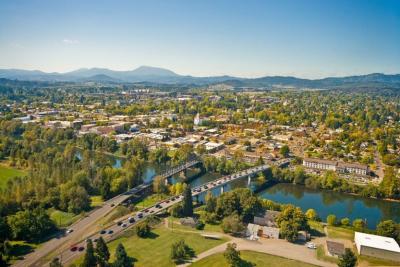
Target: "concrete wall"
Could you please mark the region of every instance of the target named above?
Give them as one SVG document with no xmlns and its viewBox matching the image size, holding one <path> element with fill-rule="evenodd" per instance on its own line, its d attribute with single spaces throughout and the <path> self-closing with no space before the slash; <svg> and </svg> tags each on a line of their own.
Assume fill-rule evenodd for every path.
<svg viewBox="0 0 400 267">
<path fill-rule="evenodd" d="M 368 247 L 364 246 L 360 246 L 360 254 L 363 255 L 379 258 L 384 259 L 390 260 L 392 261 L 396 261 L 400 262 L 400 253 L 395 252 L 391 251 L 384 250 Z"/>
</svg>

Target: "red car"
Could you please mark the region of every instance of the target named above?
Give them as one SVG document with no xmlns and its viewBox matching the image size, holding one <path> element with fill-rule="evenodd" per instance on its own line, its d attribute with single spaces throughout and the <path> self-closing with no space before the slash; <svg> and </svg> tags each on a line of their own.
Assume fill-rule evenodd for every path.
<svg viewBox="0 0 400 267">
<path fill-rule="evenodd" d="M 72 246 L 70 249 L 70 251 L 74 252 L 78 250 L 78 247 L 76 246 Z"/>
</svg>

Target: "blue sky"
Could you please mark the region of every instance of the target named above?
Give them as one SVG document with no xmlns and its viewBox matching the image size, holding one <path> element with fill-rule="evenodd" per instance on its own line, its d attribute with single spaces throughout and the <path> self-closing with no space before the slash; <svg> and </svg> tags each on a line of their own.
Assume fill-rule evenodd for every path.
<svg viewBox="0 0 400 267">
<path fill-rule="evenodd" d="M 312 78 L 381 72 L 388 73 L 400 73 L 400 1 L 311 0 L 247 1 L 206 1 L 149 0 L 145 1 L 123 0 L 108 1 L 46 0 L 0 0 L 0 68 L 17 68 L 64 72 L 83 67 L 104 67 L 117 70 L 128 70 L 144 65 L 168 68 L 178 73 L 198 76 L 215 75 L 231 75 L 247 77 L 270 75 L 289 75 Z"/>
</svg>

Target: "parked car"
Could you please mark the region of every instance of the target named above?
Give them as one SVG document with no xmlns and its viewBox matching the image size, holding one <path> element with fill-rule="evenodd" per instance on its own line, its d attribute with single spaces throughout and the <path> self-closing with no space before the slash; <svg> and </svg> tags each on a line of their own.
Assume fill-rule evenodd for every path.
<svg viewBox="0 0 400 267">
<path fill-rule="evenodd" d="M 78 248 L 79 251 L 83 251 L 84 250 L 84 246 L 83 248 L 82 246 Z"/>
<path fill-rule="evenodd" d="M 69 229 L 65 232 L 68 234 L 72 233 L 73 231 L 73 229 Z"/>
<path fill-rule="evenodd" d="M 113 230 L 110 230 L 109 229 L 108 234 L 113 234 Z"/>
<path fill-rule="evenodd" d="M 101 230 L 100 233 L 101 234 L 105 234 L 107 232 L 105 230 Z"/>
<path fill-rule="evenodd" d="M 70 249 L 70 251 L 74 252 L 78 250 L 78 247 L 76 246 L 72 246 Z"/>
<path fill-rule="evenodd" d="M 310 242 L 306 244 L 307 248 L 312 249 L 316 249 L 317 247 L 314 243 Z"/>
</svg>

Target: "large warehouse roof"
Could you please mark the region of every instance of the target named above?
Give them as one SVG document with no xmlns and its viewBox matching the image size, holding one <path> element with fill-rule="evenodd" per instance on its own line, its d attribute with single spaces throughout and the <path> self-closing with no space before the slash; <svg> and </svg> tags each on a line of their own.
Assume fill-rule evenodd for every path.
<svg viewBox="0 0 400 267">
<path fill-rule="evenodd" d="M 367 234 L 358 232 L 355 232 L 355 242 L 359 244 L 358 245 L 386 250 L 400 253 L 400 248 L 396 241 L 393 238 L 380 236 L 376 235 Z"/>
</svg>

